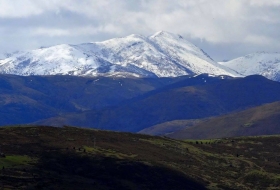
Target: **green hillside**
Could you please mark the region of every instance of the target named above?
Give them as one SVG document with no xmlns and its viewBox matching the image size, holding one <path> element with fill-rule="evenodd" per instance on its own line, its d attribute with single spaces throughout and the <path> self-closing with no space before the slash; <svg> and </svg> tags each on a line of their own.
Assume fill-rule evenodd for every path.
<svg viewBox="0 0 280 190">
<path fill-rule="evenodd" d="M 0 186 L 4 189 L 242 189 L 280 189 L 280 159 L 278 151 L 280 142 L 280 136 L 252 137 L 195 141 L 189 140 L 181 141 L 168 138 L 136 134 L 124 133 L 68 127 L 59 128 L 49 127 L 5 127 L 0 129 L 1 142 L 0 151 L 6 156 L 0 157 Z"/>
</svg>

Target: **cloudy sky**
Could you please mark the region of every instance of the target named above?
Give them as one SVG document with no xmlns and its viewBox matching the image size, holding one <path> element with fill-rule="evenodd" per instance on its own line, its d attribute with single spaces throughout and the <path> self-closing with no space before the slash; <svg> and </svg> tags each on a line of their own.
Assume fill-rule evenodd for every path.
<svg viewBox="0 0 280 190">
<path fill-rule="evenodd" d="M 18 50 L 25 50 L 34 49 L 44 46 L 48 46 L 65 43 L 74 44 L 86 42 L 102 41 L 108 39 L 116 37 L 123 37 L 133 33 L 148 36 L 158 31 L 162 30 L 182 35 L 186 39 L 192 42 L 201 48 L 217 61 L 233 58 L 257 51 L 280 52 L 280 0 L 0 0 L 0 54 L 9 53 Z"/>
</svg>

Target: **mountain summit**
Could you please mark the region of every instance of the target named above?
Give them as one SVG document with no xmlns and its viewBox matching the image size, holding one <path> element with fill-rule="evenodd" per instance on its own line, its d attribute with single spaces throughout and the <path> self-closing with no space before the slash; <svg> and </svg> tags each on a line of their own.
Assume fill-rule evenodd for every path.
<svg viewBox="0 0 280 190">
<path fill-rule="evenodd" d="M 271 53 L 265 52 L 257 52 L 255 53 L 249 54 L 245 56 L 241 57 L 225 62 L 220 62 L 221 65 L 228 67 L 236 71 L 245 76 L 258 74 L 263 76 L 269 79 L 277 81 L 280 81 L 280 53 L 278 52 Z"/>
<path fill-rule="evenodd" d="M 0 73 L 6 74 L 25 75 L 67 75 L 90 76 L 96 76 L 100 75 L 107 76 L 116 76 L 155 77 L 174 77 L 183 75 L 207 73 L 217 75 L 241 76 L 236 72 L 215 62 L 202 50 L 193 44 L 184 39 L 182 36 L 162 31 L 148 37 L 134 34 L 123 38 L 116 38 L 100 42 L 96 42 L 73 45 L 64 44 L 35 50 L 15 53 L 4 59 L 0 60 Z"/>
</svg>

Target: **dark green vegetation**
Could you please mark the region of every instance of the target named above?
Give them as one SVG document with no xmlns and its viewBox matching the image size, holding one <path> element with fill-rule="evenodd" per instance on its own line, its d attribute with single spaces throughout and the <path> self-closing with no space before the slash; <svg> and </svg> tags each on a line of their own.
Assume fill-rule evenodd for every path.
<svg viewBox="0 0 280 190">
<path fill-rule="evenodd" d="M 246 136 L 267 135 L 280 134 L 280 102 L 276 102 L 267 104 L 242 111 L 229 114 L 209 119 L 203 122 L 197 124 L 192 127 L 188 127 L 184 129 L 180 130 L 168 135 L 173 138 L 184 139 L 205 139 L 227 137 Z M 188 121 L 181 121 L 181 125 L 188 124 Z"/>
<path fill-rule="evenodd" d="M 192 141 L 180 141 L 167 138 L 142 135 L 138 134 L 122 133 L 67 127 L 60 128 L 48 127 L 0 127 L 1 150 L 6 156 L 0 158 L 0 187 L 7 189 L 205 189 L 262 189 L 280 189 L 280 156 L 278 151 L 280 144 L 280 136 L 253 137 Z"/>
</svg>

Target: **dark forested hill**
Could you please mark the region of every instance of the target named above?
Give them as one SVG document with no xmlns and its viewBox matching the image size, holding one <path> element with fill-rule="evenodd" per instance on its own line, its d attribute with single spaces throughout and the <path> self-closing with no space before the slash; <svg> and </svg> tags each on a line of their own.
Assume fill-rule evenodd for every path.
<svg viewBox="0 0 280 190">
<path fill-rule="evenodd" d="M 99 110 L 108 107 L 118 105 L 124 101 L 169 84 L 181 79 L 181 77 L 177 78 L 148 79 L 142 78 L 131 78 L 127 79 L 123 78 L 113 78 L 99 77 L 93 78 L 69 76 L 26 76 L 26 77 L 11 75 L 0 75 L 0 125 L 19 124 L 34 122 L 43 119 L 60 115 L 67 113 L 78 113 L 87 110 Z"/>
<path fill-rule="evenodd" d="M 159 90 L 148 92 L 147 96 L 141 96 L 128 103 L 106 109 L 95 111 L 88 111 L 76 114 L 70 114 L 52 118 L 38 122 L 38 124 L 50 124 L 54 125 L 58 124 L 62 125 L 64 123 L 70 125 L 90 127 L 115 130 L 136 132 L 148 127 L 161 123 L 174 120 L 197 119 L 225 114 L 234 111 L 241 110 L 280 100 L 280 83 L 272 81 L 260 76 L 250 76 L 245 78 L 217 80 L 212 81 L 211 77 L 201 75 L 196 80 L 204 81 L 201 83 L 196 83 L 192 85 L 180 85 L 176 86 L 177 83 L 164 87 Z M 182 80 L 178 83 L 182 84 Z"/>
<path fill-rule="evenodd" d="M 110 78 L 102 77 L 92 78 L 68 76 L 32 76 L 24 77 L 9 75 L 1 75 L 0 78 L 0 125 L 5 125 L 34 123 L 42 125 L 52 125 L 57 126 L 70 125 L 94 128 L 136 132 L 154 125 L 169 121 L 178 120 L 198 119 L 221 115 L 234 111 L 243 110 L 252 107 L 280 100 L 280 83 L 272 81 L 260 76 L 251 76 L 243 78 L 234 78 L 223 76 L 215 77 L 204 74 L 203 75 L 172 78 Z"/>
</svg>

